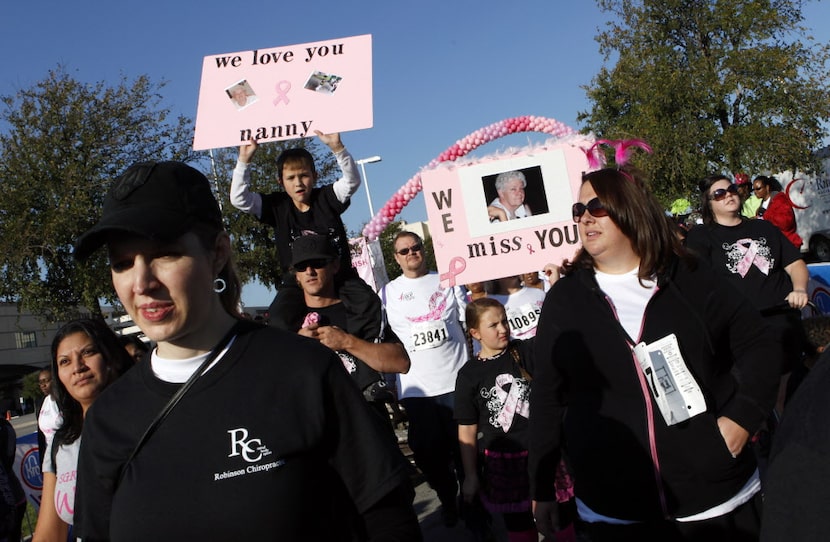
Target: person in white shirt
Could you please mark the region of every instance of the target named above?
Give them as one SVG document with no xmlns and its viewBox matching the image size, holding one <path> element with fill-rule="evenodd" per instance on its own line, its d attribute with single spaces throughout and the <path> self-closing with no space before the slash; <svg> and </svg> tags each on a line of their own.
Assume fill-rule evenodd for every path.
<svg viewBox="0 0 830 542">
<path fill-rule="evenodd" d="M 457 499 L 459 482 L 463 475 L 457 436 L 457 428 L 453 417 L 455 384 L 458 371 L 469 357 L 462 323 L 466 306 L 466 296 L 462 286 L 442 288 L 438 273 L 427 271 L 423 240 L 415 233 L 404 231 L 397 233 L 394 242 L 395 258 L 404 273 L 381 289 L 380 296 L 386 308 L 390 326 L 404 344 L 411 360 L 411 367 L 408 374 L 397 374 L 399 400 L 408 416 L 408 444 L 414 455 L 415 462 L 441 501 L 441 514 L 445 525 L 452 527 L 458 520 Z"/>
<path fill-rule="evenodd" d="M 527 339 L 535 336 L 541 310 L 545 297 L 545 290 L 532 287 L 522 286 L 519 276 L 515 275 L 498 279 L 497 284 L 499 289 L 497 293 L 489 296 L 499 301 L 505 308 L 511 332 L 512 339 Z"/>
</svg>

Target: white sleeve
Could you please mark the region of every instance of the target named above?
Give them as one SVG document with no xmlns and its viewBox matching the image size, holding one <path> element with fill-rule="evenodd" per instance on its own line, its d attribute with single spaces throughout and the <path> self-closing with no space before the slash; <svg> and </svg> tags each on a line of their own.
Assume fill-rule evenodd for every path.
<svg viewBox="0 0 830 542">
<path fill-rule="evenodd" d="M 260 218 L 262 210 L 262 198 L 260 194 L 255 192 L 251 192 L 249 188 L 250 184 L 250 165 L 238 161 L 232 175 L 232 179 L 230 191 L 230 199 L 231 203 L 235 208 Z"/>
<path fill-rule="evenodd" d="M 466 323 L 465 321 L 466 315 L 467 297 L 464 288 L 459 286 L 453 287 L 455 300 L 458 306 L 459 314 L 459 319 L 462 323 Z"/>
<path fill-rule="evenodd" d="M 49 439 L 47 444 L 44 454 L 42 465 L 42 473 L 51 472 L 56 474 L 56 470 L 55 466 L 52 461 L 52 450 L 54 439 Z"/>
<path fill-rule="evenodd" d="M 357 190 L 361 183 L 361 179 L 357 167 L 357 165 L 350 153 L 345 148 L 335 155 L 338 166 L 343 173 L 343 177 L 337 180 L 333 186 L 333 190 L 338 200 L 342 203 L 346 203 Z"/>
</svg>

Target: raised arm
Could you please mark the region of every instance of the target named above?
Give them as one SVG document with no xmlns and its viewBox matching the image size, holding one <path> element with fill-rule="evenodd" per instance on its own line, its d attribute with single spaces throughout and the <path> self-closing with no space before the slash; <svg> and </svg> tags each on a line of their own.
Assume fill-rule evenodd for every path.
<svg viewBox="0 0 830 542">
<path fill-rule="evenodd" d="M 342 142 L 339 133 L 328 134 L 324 134 L 317 129 L 315 132 L 321 142 L 327 145 L 334 155 L 343 176 L 334 183 L 333 188 L 335 194 L 337 198 L 341 203 L 345 203 L 357 190 L 362 182 L 355 161 Z"/>
<path fill-rule="evenodd" d="M 249 140 L 249 144 L 240 146 L 238 160 L 235 168 L 233 172 L 230 193 L 230 199 L 231 203 L 235 208 L 260 218 L 262 210 L 262 199 L 259 193 L 250 191 L 250 172 L 249 165 L 258 147 L 257 141 L 253 138 Z"/>
</svg>

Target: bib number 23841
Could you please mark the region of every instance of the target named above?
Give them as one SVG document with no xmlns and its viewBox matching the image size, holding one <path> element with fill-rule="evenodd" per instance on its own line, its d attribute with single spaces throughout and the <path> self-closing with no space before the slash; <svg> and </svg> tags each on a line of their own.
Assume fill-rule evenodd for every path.
<svg viewBox="0 0 830 542">
<path fill-rule="evenodd" d="M 412 342 L 414 351 L 418 351 L 436 348 L 448 340 L 448 332 L 445 323 L 440 320 L 435 321 L 423 322 L 415 323 L 412 328 Z"/>
</svg>

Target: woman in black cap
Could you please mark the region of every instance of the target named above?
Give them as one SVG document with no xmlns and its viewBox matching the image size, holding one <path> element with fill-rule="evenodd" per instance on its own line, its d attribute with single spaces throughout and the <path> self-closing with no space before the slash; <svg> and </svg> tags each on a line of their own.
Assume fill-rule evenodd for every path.
<svg viewBox="0 0 830 542">
<path fill-rule="evenodd" d="M 413 494 L 405 460 L 364 401 L 332 351 L 305 338 L 241 320 L 238 309 L 240 286 L 233 268 L 229 236 L 222 227 L 220 210 L 204 175 L 180 162 L 135 164 L 116 180 L 105 199 L 102 219 L 77 241 L 76 256 L 83 260 L 104 243 L 108 249 L 113 285 L 124 307 L 149 340 L 157 344 L 150 357 L 107 390 L 87 414 L 79 465 L 76 517 L 77 535 L 86 540 L 419 540 L 421 536 L 412 505 Z"/>
</svg>

